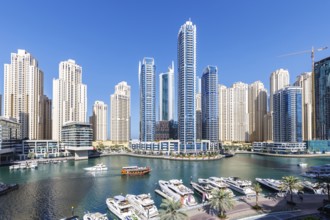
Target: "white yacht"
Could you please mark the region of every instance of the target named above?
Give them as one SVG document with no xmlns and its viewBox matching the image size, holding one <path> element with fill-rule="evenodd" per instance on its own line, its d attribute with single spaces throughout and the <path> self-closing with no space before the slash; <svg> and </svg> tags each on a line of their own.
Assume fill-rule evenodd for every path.
<svg viewBox="0 0 330 220">
<path fill-rule="evenodd" d="M 128 220 L 132 219 L 139 220 L 141 219 L 133 212 L 133 208 L 126 198 L 120 195 L 118 195 L 113 198 L 107 198 L 106 201 L 107 206 L 112 213 L 116 215 L 119 219 L 124 220 Z"/>
<path fill-rule="evenodd" d="M 256 192 L 252 189 L 251 185 L 252 185 L 251 181 L 246 180 L 242 180 L 237 177 L 227 177 L 229 178 L 224 178 L 225 182 L 228 184 L 231 189 L 247 196 L 255 196 L 256 194 Z"/>
<path fill-rule="evenodd" d="M 303 187 L 311 191 L 315 194 L 317 194 L 321 195 L 326 194 L 324 187 L 323 188 L 322 184 L 317 183 L 313 183 L 309 181 L 302 181 L 302 183 L 301 183 Z"/>
<path fill-rule="evenodd" d="M 223 178 L 215 177 L 209 177 L 208 179 L 204 179 L 200 178 L 198 179 L 198 183 L 201 185 L 206 185 L 206 184 L 213 188 L 221 189 L 229 193 L 230 195 L 230 197 L 234 197 L 235 195 L 232 190 L 227 187 L 229 187 L 228 184 L 226 184 Z"/>
<path fill-rule="evenodd" d="M 84 168 L 84 170 L 89 171 L 104 171 L 108 170 L 107 166 L 106 166 L 102 163 L 96 165 L 94 165 L 96 166 Z"/>
<path fill-rule="evenodd" d="M 107 214 L 98 213 L 100 212 L 90 213 L 89 212 L 87 213 L 83 216 L 83 220 L 108 220 L 107 216 L 105 215 Z"/>
<path fill-rule="evenodd" d="M 34 161 L 32 162 L 24 162 L 17 164 L 16 164 L 9 166 L 9 169 L 12 170 L 27 169 L 37 169 L 38 167 L 38 163 Z"/>
<path fill-rule="evenodd" d="M 212 198 L 212 194 L 211 193 L 213 189 L 215 189 L 216 188 L 208 183 L 197 183 L 192 181 L 191 184 L 194 189 L 201 195 L 202 195 L 203 198 L 202 198 L 204 202 L 205 199 L 208 200 Z"/>
<path fill-rule="evenodd" d="M 278 180 L 271 179 L 267 178 L 263 179 L 264 178 L 256 178 L 256 181 L 261 184 L 270 188 L 276 191 L 281 191 L 281 187 L 282 181 Z"/>
<path fill-rule="evenodd" d="M 329 177 L 330 175 L 330 164 L 324 164 L 326 165 L 317 166 L 313 166 L 309 167 L 309 169 L 304 173 L 300 175 L 306 177 L 311 178 L 316 178 Z"/>
<path fill-rule="evenodd" d="M 150 194 L 146 194 L 134 195 L 127 194 L 126 198 L 133 207 L 135 211 L 135 213 L 139 216 L 144 219 L 157 219 L 159 218 L 159 214 L 158 210 L 153 201 Z"/>
<path fill-rule="evenodd" d="M 188 207 L 192 206 L 197 205 L 197 203 L 193 195 L 194 193 L 192 190 L 187 187 L 183 185 L 182 180 L 173 179 L 168 181 L 159 180 L 159 184 L 161 188 L 162 191 L 176 201 L 181 201 L 181 204 L 184 206 Z"/>
<path fill-rule="evenodd" d="M 300 162 L 302 163 L 298 163 L 297 166 L 304 168 L 307 167 L 308 164 L 306 163 Z"/>
</svg>

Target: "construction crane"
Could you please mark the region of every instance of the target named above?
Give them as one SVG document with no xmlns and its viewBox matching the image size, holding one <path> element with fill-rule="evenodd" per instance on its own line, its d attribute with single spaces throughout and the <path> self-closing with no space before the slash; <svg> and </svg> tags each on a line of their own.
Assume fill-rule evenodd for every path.
<svg viewBox="0 0 330 220">
<path fill-rule="evenodd" d="M 307 53 L 311 53 L 312 67 L 312 72 L 314 72 L 314 60 L 315 54 L 314 56 L 315 52 L 317 52 L 322 51 L 328 49 L 327 45 L 326 47 L 323 47 L 315 49 L 314 48 L 313 46 L 311 50 L 308 50 L 302 51 L 286 54 L 279 56 L 280 57 L 284 57 L 289 56 L 302 54 Z"/>
</svg>

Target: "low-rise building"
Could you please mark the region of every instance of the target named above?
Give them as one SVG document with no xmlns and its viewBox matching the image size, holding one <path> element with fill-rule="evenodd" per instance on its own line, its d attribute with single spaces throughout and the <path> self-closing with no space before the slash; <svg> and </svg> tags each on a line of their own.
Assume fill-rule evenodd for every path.
<svg viewBox="0 0 330 220">
<path fill-rule="evenodd" d="M 308 152 L 313 153 L 325 153 L 330 152 L 330 140 L 307 140 L 309 141 L 305 141 Z"/>
<path fill-rule="evenodd" d="M 0 164 L 8 163 L 12 160 L 14 160 L 15 153 L 17 148 L 18 151 L 21 146 L 20 143 L 21 143 L 20 124 L 15 121 L 4 117 L 0 117 Z"/>
<path fill-rule="evenodd" d="M 24 155 L 25 158 L 38 158 L 36 159 L 43 158 L 52 158 L 57 157 L 68 156 L 69 152 L 65 151 L 65 150 L 57 141 L 53 140 L 24 140 L 22 143 L 22 151 Z"/>
<path fill-rule="evenodd" d="M 305 153 L 307 152 L 306 143 L 302 142 L 258 142 L 254 142 L 252 147 L 254 152 L 266 153 L 281 154 L 296 154 Z"/>
</svg>

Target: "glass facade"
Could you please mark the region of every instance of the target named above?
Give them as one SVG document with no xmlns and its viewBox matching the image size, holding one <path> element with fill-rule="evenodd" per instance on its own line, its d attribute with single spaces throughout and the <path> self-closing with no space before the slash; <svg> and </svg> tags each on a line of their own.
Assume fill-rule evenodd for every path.
<svg viewBox="0 0 330 220">
<path fill-rule="evenodd" d="M 316 139 L 323 140 L 330 140 L 330 57 L 327 58 L 315 63 L 314 68 L 314 80 L 315 102 L 315 129 Z"/>
<path fill-rule="evenodd" d="M 184 25 L 181 26 L 178 36 L 178 93 L 178 134 L 180 142 L 187 147 L 187 151 L 189 149 L 196 148 L 194 147 L 196 140 L 196 105 L 195 101 L 196 87 L 196 26 L 191 21 L 187 21 Z"/>
<path fill-rule="evenodd" d="M 144 58 L 142 64 L 140 63 L 139 73 L 140 91 L 140 140 L 148 142 L 150 141 L 154 141 L 155 137 L 156 113 L 155 109 L 156 101 L 156 82 L 155 75 L 156 67 L 153 58 Z"/>
<path fill-rule="evenodd" d="M 285 88 L 280 90 L 274 94 L 273 109 L 274 115 L 273 120 L 274 132 L 274 142 L 302 142 L 302 91 L 301 87 L 289 86 Z"/>
<path fill-rule="evenodd" d="M 62 141 L 65 147 L 71 148 L 75 148 L 92 147 L 93 135 L 92 125 L 85 123 L 75 122 L 71 122 L 73 123 L 68 123 L 62 127 Z"/>
<path fill-rule="evenodd" d="M 209 66 L 205 68 L 202 78 L 202 133 L 203 139 L 209 140 L 213 143 L 218 143 L 219 139 L 219 123 L 218 116 L 219 118 L 218 110 L 219 112 L 218 93 L 218 70 L 216 66 Z"/>
<path fill-rule="evenodd" d="M 21 133 L 20 124 L 16 122 L 3 117 L 0 117 L 0 152 L 4 149 L 15 148 L 16 145 L 20 143 L 21 139 Z"/>
</svg>

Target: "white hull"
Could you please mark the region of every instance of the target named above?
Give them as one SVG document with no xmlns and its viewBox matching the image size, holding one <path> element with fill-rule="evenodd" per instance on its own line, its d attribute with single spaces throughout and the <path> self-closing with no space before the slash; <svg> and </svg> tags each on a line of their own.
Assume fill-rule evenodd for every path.
<svg viewBox="0 0 330 220">
<path fill-rule="evenodd" d="M 143 194 L 139 195 L 129 195 L 129 193 L 126 197 L 127 199 L 132 205 L 134 209 L 136 214 L 143 219 L 151 219 L 156 220 L 154 219 L 159 219 L 159 213 L 157 208 L 154 204 L 154 202 L 151 198 L 150 195 Z"/>
<path fill-rule="evenodd" d="M 160 180 L 159 183 L 159 185 L 163 193 L 164 193 L 168 196 L 170 197 L 175 201 L 180 201 L 181 196 L 178 194 L 172 191 L 168 186 L 168 183 L 169 182 Z"/>
<path fill-rule="evenodd" d="M 110 202 L 110 199 L 107 199 L 106 202 L 108 209 L 115 215 L 120 219 L 123 220 L 128 220 L 132 219 L 133 215 L 136 220 L 141 220 L 138 216 L 133 213 L 131 209 L 133 208 L 130 206 L 128 206 L 124 209 L 128 209 L 128 211 L 123 213 L 121 212 L 120 211 L 120 206 L 119 208 L 118 204 L 116 208 L 115 205 Z"/>
<path fill-rule="evenodd" d="M 270 188 L 276 191 L 281 191 L 281 190 L 278 184 L 274 182 L 272 182 L 272 179 L 268 179 L 256 178 L 256 181 L 261 184 Z"/>
<path fill-rule="evenodd" d="M 246 186 L 248 185 L 243 186 L 239 185 L 239 183 L 234 180 L 232 180 L 228 178 L 229 179 L 225 179 L 226 183 L 230 186 L 228 187 L 235 191 L 244 195 L 249 196 L 254 196 L 256 195 L 255 191 L 250 187 L 252 186 Z"/>
</svg>

